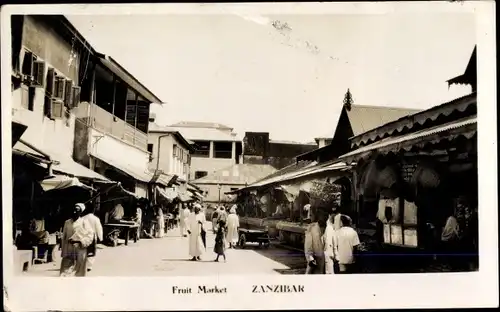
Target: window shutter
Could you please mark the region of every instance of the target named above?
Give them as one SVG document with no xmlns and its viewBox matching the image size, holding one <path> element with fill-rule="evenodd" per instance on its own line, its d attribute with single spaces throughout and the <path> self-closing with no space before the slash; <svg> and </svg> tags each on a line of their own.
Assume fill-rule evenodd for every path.
<svg viewBox="0 0 500 312">
<path fill-rule="evenodd" d="M 73 98 L 72 103 L 73 107 L 77 107 L 79 105 L 80 101 L 81 87 L 77 86 L 74 86 L 73 89 L 72 96 Z"/>
<path fill-rule="evenodd" d="M 40 87 L 43 87 L 45 82 L 45 62 L 41 61 L 35 61 L 33 67 L 33 73 L 34 77 L 33 81 L 33 85 Z"/>
<path fill-rule="evenodd" d="M 64 115 L 64 102 L 60 100 L 55 99 L 51 99 L 50 114 L 51 115 L 49 115 L 51 119 L 62 119 Z"/>
<path fill-rule="evenodd" d="M 65 79 L 62 77 L 56 77 L 56 93 L 55 97 L 61 100 L 65 99 L 64 98 L 65 84 Z"/>
<path fill-rule="evenodd" d="M 64 92 L 65 98 L 64 96 L 65 100 L 64 101 L 66 106 L 70 109 L 71 109 L 74 107 L 73 100 L 73 82 L 70 80 L 66 80 L 65 85 L 65 94 Z"/>
<path fill-rule="evenodd" d="M 53 97 L 55 94 L 55 72 L 53 68 L 49 68 L 47 72 L 47 79 L 46 90 L 50 97 Z"/>
</svg>

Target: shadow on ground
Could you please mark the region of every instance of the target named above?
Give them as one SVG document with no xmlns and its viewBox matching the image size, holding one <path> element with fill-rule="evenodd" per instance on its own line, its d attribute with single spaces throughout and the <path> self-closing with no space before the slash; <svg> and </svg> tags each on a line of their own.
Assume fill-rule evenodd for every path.
<svg viewBox="0 0 500 312">
<path fill-rule="evenodd" d="M 290 275 L 305 274 L 306 265 L 304 255 L 304 253 L 298 250 L 288 249 L 282 247 L 278 245 L 272 244 L 267 248 L 256 245 L 247 244 L 244 249 L 248 250 L 252 250 L 257 253 L 267 258 L 277 262 L 284 265 L 288 267 L 288 269 L 273 269 L 277 272 L 281 274 Z"/>
</svg>

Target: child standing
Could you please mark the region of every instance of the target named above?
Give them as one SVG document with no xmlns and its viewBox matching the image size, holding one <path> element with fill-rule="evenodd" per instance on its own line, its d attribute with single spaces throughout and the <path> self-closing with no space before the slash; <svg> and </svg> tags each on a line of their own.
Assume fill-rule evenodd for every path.
<svg viewBox="0 0 500 312">
<path fill-rule="evenodd" d="M 225 263 L 226 261 L 225 250 L 226 246 L 225 241 L 225 225 L 222 221 L 218 226 L 215 241 L 214 251 L 217 255 L 217 259 L 216 257 L 215 262 L 219 262 L 219 256 L 223 256 Z"/>
</svg>

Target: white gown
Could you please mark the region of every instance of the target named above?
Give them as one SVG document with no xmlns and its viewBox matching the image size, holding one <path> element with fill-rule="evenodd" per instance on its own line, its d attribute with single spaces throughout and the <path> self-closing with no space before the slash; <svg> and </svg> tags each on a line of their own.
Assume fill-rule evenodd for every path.
<svg viewBox="0 0 500 312">
<path fill-rule="evenodd" d="M 198 257 L 202 255 L 204 249 L 202 240 L 201 235 L 201 224 L 198 223 L 201 219 L 202 215 L 200 214 L 190 213 L 187 226 L 190 232 L 189 239 L 189 255 L 192 257 Z"/>
<path fill-rule="evenodd" d="M 229 214 L 227 218 L 227 242 L 230 243 L 236 244 L 237 243 L 239 239 L 238 235 L 239 219 L 238 215 L 234 214 Z"/>
</svg>

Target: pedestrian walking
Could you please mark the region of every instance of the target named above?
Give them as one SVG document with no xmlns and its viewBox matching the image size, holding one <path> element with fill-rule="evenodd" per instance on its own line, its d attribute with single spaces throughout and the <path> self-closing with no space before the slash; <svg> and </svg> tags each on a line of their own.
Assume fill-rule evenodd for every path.
<svg viewBox="0 0 500 312">
<path fill-rule="evenodd" d="M 87 249 L 93 240 L 93 232 L 91 226 L 87 220 L 81 217 L 82 212 L 85 210 L 85 205 L 81 203 L 77 203 L 74 207 L 72 218 L 67 220 L 66 221 L 63 228 L 61 247 L 62 251 L 61 255 L 62 257 L 60 271 L 60 275 L 63 276 L 74 275 L 80 277 L 86 276 L 86 269 Z"/>
<path fill-rule="evenodd" d="M 141 204 L 139 204 L 136 209 L 135 221 L 137 225 L 137 228 L 136 235 L 138 241 L 141 237 L 142 227 L 142 213 Z"/>
<path fill-rule="evenodd" d="M 83 217 L 90 224 L 93 235 L 93 240 L 91 244 L 87 250 L 87 272 L 91 271 L 95 262 L 97 249 L 97 243 L 103 241 L 103 228 L 100 219 L 96 216 L 95 216 L 93 212 L 89 211 L 90 212 Z"/>
<path fill-rule="evenodd" d="M 328 218 L 327 222 L 324 235 L 325 262 L 325 274 L 335 274 L 335 270 L 336 248 L 336 232 L 334 228 L 334 221 L 335 215 L 333 214 Z"/>
<path fill-rule="evenodd" d="M 219 208 L 219 210 L 217 219 L 217 223 L 220 227 L 221 222 L 222 224 L 223 222 L 226 227 L 227 225 L 227 215 L 225 207 L 221 205 Z"/>
<path fill-rule="evenodd" d="M 194 205 L 199 205 L 201 210 L 200 209 L 199 218 L 202 223 L 201 232 L 200 234 L 201 236 L 204 248 L 206 249 L 206 232 L 205 228 L 206 218 L 206 212 L 205 214 L 206 208 L 202 206 L 200 205 L 202 204 L 197 203 Z"/>
<path fill-rule="evenodd" d="M 196 261 L 201 260 L 201 256 L 203 252 L 203 242 L 201 237 L 201 233 L 203 225 L 200 216 L 201 207 L 197 204 L 194 208 L 194 212 L 190 214 L 188 222 L 188 228 L 187 230 L 189 234 L 189 253 L 192 258 L 191 261 Z"/>
<path fill-rule="evenodd" d="M 184 204 L 182 209 L 180 210 L 179 217 L 180 232 L 181 236 L 186 237 L 187 235 L 187 225 L 189 218 L 191 212 L 190 211 L 186 205 Z"/>
<path fill-rule="evenodd" d="M 233 205 L 231 208 L 227 217 L 227 241 L 229 244 L 229 248 L 234 248 L 238 241 L 238 229 L 240 225 L 239 222 L 239 218 L 237 214 L 236 213 L 236 205 Z"/>
<path fill-rule="evenodd" d="M 304 251 L 307 263 L 307 266 L 305 274 L 325 274 L 325 240 L 324 236 L 329 216 L 329 208 L 321 206 L 316 208 L 316 222 L 311 223 L 305 232 Z"/>
<path fill-rule="evenodd" d="M 214 234 L 217 232 L 217 223 L 219 211 L 218 211 L 219 209 L 216 205 L 214 212 L 212 214 L 212 230 Z"/>
<path fill-rule="evenodd" d="M 351 218 L 345 215 L 341 215 L 341 227 L 336 233 L 336 240 L 335 238 L 337 255 L 336 257 L 338 261 L 340 273 L 345 274 L 350 273 L 354 273 L 354 269 L 355 259 L 354 255 L 355 251 L 360 244 L 359 237 L 357 233 L 352 227 L 352 222 Z"/>
<path fill-rule="evenodd" d="M 219 226 L 216 233 L 214 251 L 217 255 L 216 259 L 213 261 L 217 262 L 219 261 L 219 257 L 222 255 L 224 259 L 224 262 L 226 262 L 226 258 L 225 251 L 226 247 L 225 236 L 225 226 Z"/>
<path fill-rule="evenodd" d="M 155 208 L 157 225 L 156 230 L 156 238 L 160 238 L 164 237 L 165 231 L 165 221 L 162 207 L 159 205 L 155 205 L 154 210 Z"/>
</svg>

